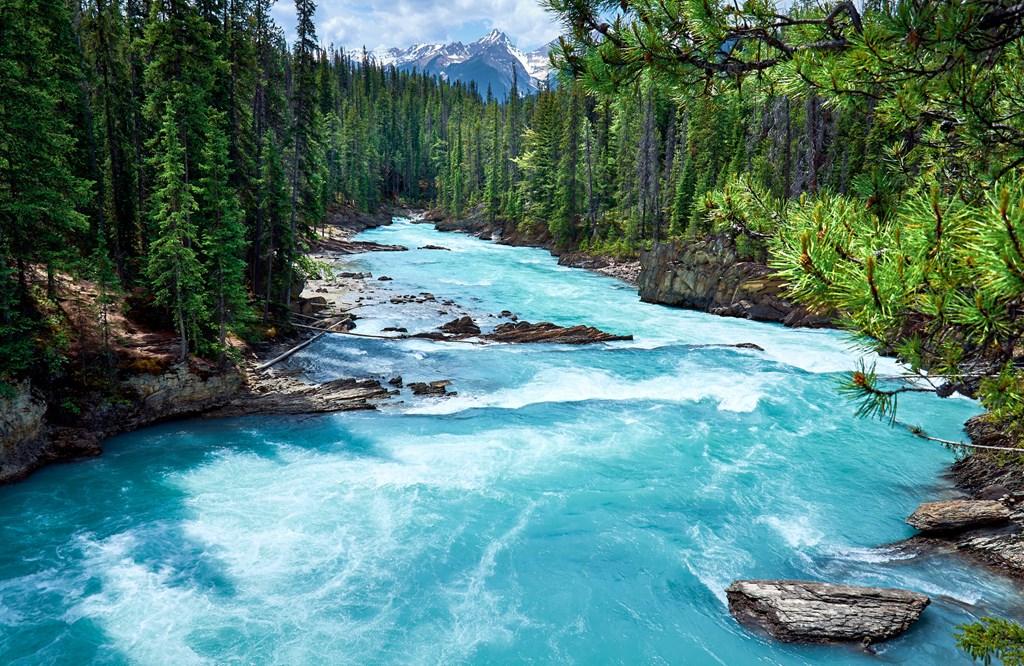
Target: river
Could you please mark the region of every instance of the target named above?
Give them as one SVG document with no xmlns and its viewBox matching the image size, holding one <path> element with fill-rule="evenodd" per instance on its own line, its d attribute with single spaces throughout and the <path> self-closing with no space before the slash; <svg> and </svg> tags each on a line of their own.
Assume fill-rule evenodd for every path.
<svg viewBox="0 0 1024 666">
<path fill-rule="evenodd" d="M 374 412 L 311 417 L 177 422 L 114 438 L 101 458 L 45 469 L 22 483 L 0 489 L 0 664 L 504 664 L 968 664 L 951 636 L 955 625 L 986 614 L 1018 615 L 1019 596 L 1008 582 L 949 556 L 908 557 L 877 547 L 912 535 L 903 520 L 921 502 L 948 496 L 949 451 L 882 424 L 854 419 L 854 407 L 835 394 L 837 378 L 858 356 L 836 331 L 801 331 L 639 303 L 634 289 L 612 278 L 558 266 L 546 251 L 507 247 L 401 220 L 358 239 L 417 248 L 430 243 L 453 250 L 363 254 L 345 260 L 343 269 L 390 276 L 384 286 L 399 294 L 428 292 L 468 308 L 485 328 L 500 321 L 487 315 L 510 309 L 523 320 L 587 325 L 634 336 L 636 341 L 584 347 L 463 344 L 328 337 L 290 361 L 319 378 L 403 375 L 406 381 L 452 380 L 456 398 L 412 398 Z M 917 626 L 870 655 L 850 647 L 784 646 L 745 631 L 728 615 L 723 589 L 736 578 L 794 578 L 901 587 L 928 593 L 934 599 Z M 901 409 L 937 436 L 959 438 L 962 423 L 979 409 L 968 400 L 908 396 Z M 357 331 L 372 334 L 392 325 L 425 331 L 447 320 L 434 304 L 415 310 L 401 306 L 368 307 Z M 704 346 L 750 342 L 766 351 Z"/>
</svg>

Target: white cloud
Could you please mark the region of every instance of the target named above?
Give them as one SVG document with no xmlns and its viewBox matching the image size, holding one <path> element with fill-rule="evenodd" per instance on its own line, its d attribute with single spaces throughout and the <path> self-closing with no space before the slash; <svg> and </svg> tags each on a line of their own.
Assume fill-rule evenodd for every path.
<svg viewBox="0 0 1024 666">
<path fill-rule="evenodd" d="M 523 49 L 532 50 L 554 39 L 559 31 L 551 16 L 541 8 L 536 0 L 400 0 L 371 2 L 355 0 L 319 0 L 316 19 L 319 41 L 353 49 L 387 46 L 405 47 L 424 42 L 473 41 L 495 28 L 504 32 Z M 292 0 L 278 0 L 273 11 L 276 20 L 292 37 L 295 21 L 295 10 Z"/>
</svg>

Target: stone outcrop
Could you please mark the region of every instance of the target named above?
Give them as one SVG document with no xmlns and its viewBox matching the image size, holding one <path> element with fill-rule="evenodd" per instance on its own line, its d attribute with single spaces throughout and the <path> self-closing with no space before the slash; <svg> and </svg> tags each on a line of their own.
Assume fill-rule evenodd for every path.
<svg viewBox="0 0 1024 666">
<path fill-rule="evenodd" d="M 155 421 L 193 414 L 197 414 L 226 403 L 240 390 L 243 384 L 243 377 L 238 371 L 232 371 L 204 376 L 191 372 L 183 365 L 175 365 L 167 372 L 159 376 L 137 375 L 127 381 L 127 387 L 137 395 L 138 412 L 133 422 L 128 423 L 128 429 L 134 429 Z"/>
<path fill-rule="evenodd" d="M 604 256 L 597 256 L 578 251 L 561 255 L 558 260 L 559 265 L 575 268 L 582 268 L 614 277 L 633 285 L 637 285 L 642 266 L 638 260 L 622 261 Z"/>
<path fill-rule="evenodd" d="M 81 402 L 94 405 L 76 417 L 73 425 L 66 425 L 49 417 L 47 403 L 26 381 L 18 385 L 12 396 L 0 396 L 0 483 L 17 481 L 47 463 L 102 454 L 102 441 L 117 434 L 128 432 L 163 421 L 192 416 L 231 417 L 255 414 L 304 414 L 373 409 L 374 401 L 388 398 L 388 393 L 379 382 L 371 380 L 342 379 L 322 384 L 309 382 L 287 374 L 253 376 L 246 380 L 241 371 L 211 372 L 178 364 L 163 372 L 133 374 L 120 384 L 118 401 L 96 395 Z"/>
<path fill-rule="evenodd" d="M 472 338 L 478 338 L 483 341 L 515 344 L 540 343 L 579 345 L 607 342 L 633 340 L 633 335 L 615 335 L 593 327 L 583 326 L 563 327 L 552 323 L 544 322 L 535 324 L 524 321 L 517 321 L 512 313 L 507 314 L 514 320 L 497 326 L 489 333 L 481 334 L 481 329 L 468 315 L 444 324 L 436 331 L 418 333 L 407 337 L 440 341 L 457 341 Z"/>
<path fill-rule="evenodd" d="M 386 245 L 373 242 L 342 240 L 343 239 L 326 238 L 318 241 L 315 247 L 316 250 L 323 252 L 329 252 L 344 255 L 360 254 L 371 252 L 395 252 L 408 251 L 409 248 L 397 245 Z"/>
<path fill-rule="evenodd" d="M 377 381 L 346 378 L 324 383 L 312 383 L 290 373 L 260 377 L 257 381 L 253 380 L 221 407 L 207 411 L 202 416 L 212 418 L 235 417 L 249 415 L 295 415 L 367 410 L 375 409 L 373 401 L 388 398 L 388 391 Z"/>
<path fill-rule="evenodd" d="M 868 645 L 883 641 L 903 633 L 918 619 L 930 600 L 926 595 L 899 589 L 850 586 L 816 582 L 780 580 L 735 581 L 726 591 L 730 612 L 743 624 L 759 628 L 780 641 L 811 643 L 857 643 Z"/>
<path fill-rule="evenodd" d="M 441 326 L 439 330 L 460 337 L 471 337 L 480 335 L 481 330 L 469 316 L 465 316 L 447 323 Z"/>
<path fill-rule="evenodd" d="M 453 383 L 449 380 L 441 380 L 427 383 L 421 382 L 408 383 L 408 387 L 415 396 L 439 396 L 452 397 L 458 395 L 457 392 L 450 392 L 447 387 Z"/>
<path fill-rule="evenodd" d="M 906 520 L 907 524 L 923 532 L 958 532 L 985 526 L 1003 524 L 1009 522 L 1011 511 L 999 501 L 991 500 L 955 500 L 949 501 L 924 503 Z"/>
<path fill-rule="evenodd" d="M 0 394 L 0 483 L 18 478 L 26 473 L 44 453 L 47 440 L 47 431 L 45 419 L 47 408 L 45 400 L 34 390 L 29 381 L 25 380 L 11 387 L 6 394 Z"/>
<path fill-rule="evenodd" d="M 795 327 L 828 327 L 831 323 L 830 318 L 793 303 L 784 296 L 784 281 L 766 265 L 742 259 L 734 243 L 727 235 L 719 234 L 697 240 L 662 243 L 641 252 L 641 270 L 638 282 L 641 301 L 704 311 L 717 315 L 780 323 Z"/>
<path fill-rule="evenodd" d="M 616 341 L 626 341 L 634 339 L 632 335 L 616 335 L 605 332 L 593 327 L 581 326 L 574 326 L 568 328 L 545 322 L 536 324 L 523 321 L 505 323 L 497 326 L 492 333 L 482 336 L 485 340 L 507 343 L 551 343 L 577 345 Z"/>
</svg>

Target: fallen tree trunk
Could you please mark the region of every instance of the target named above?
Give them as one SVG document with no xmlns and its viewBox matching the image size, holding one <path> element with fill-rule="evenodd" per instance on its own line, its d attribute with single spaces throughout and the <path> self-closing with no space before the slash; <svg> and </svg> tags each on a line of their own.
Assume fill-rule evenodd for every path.
<svg viewBox="0 0 1024 666">
<path fill-rule="evenodd" d="M 255 372 L 260 373 L 287 359 L 296 353 L 307 347 L 328 333 L 332 332 L 333 329 L 345 322 L 339 322 L 334 325 L 324 330 L 317 335 L 299 344 L 277 357 L 268 362 L 256 367 Z"/>
</svg>

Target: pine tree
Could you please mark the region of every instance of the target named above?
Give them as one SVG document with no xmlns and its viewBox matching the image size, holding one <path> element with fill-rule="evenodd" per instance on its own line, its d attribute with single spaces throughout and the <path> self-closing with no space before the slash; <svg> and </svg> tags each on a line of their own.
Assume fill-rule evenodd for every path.
<svg viewBox="0 0 1024 666">
<path fill-rule="evenodd" d="M 294 89 L 291 100 L 293 119 L 291 140 L 292 144 L 290 234 L 293 243 L 302 235 L 306 235 L 318 220 L 312 216 L 318 210 L 317 188 L 315 163 L 310 154 L 319 141 L 316 108 L 316 55 L 318 48 L 314 20 L 317 5 L 311 0 L 296 0 L 297 36 L 294 48 Z M 288 271 L 289 278 L 286 288 L 286 302 L 290 302 L 293 296 L 294 271 L 293 258 L 289 258 Z"/>
<path fill-rule="evenodd" d="M 244 252 L 245 242 L 244 216 L 239 204 L 237 194 L 230 184 L 230 153 L 228 136 L 224 129 L 225 117 L 220 113 L 214 113 L 208 122 L 209 130 L 206 139 L 201 168 L 204 175 L 200 182 L 200 193 L 197 199 L 204 220 L 201 245 L 204 257 L 206 282 L 204 312 L 209 313 L 216 331 L 216 351 L 223 365 L 226 361 L 228 331 L 245 312 L 248 302 L 248 295 L 244 286 L 245 270 Z"/>
<path fill-rule="evenodd" d="M 491 110 L 491 121 L 490 130 L 491 134 L 490 153 L 487 172 L 485 201 L 488 218 L 492 224 L 501 213 L 502 203 L 502 168 L 505 163 L 504 155 L 502 149 L 502 138 L 500 117 L 501 113 L 500 107 L 496 101 L 489 101 L 489 106 Z M 487 92 L 490 94 L 490 87 Z"/>
<path fill-rule="evenodd" d="M 581 211 L 581 175 L 580 171 L 581 161 L 580 157 L 581 149 L 580 137 L 582 112 L 580 94 L 576 93 L 569 96 L 565 123 L 561 135 L 559 145 L 560 158 L 556 175 L 556 190 L 555 194 L 556 204 L 555 214 L 549 222 L 549 229 L 556 241 L 565 243 L 570 240 L 576 233 L 577 220 Z"/>
<path fill-rule="evenodd" d="M 167 102 L 162 120 L 160 132 L 153 144 L 154 154 L 152 159 L 155 175 L 151 215 L 157 233 L 151 244 L 146 272 L 157 304 L 171 308 L 180 343 L 179 361 L 186 361 L 192 344 L 200 339 L 200 325 L 207 312 L 202 297 L 204 289 L 204 275 L 197 252 L 199 234 L 194 218 L 198 206 L 195 195 L 197 188 L 190 184 L 186 176 L 186 153 L 181 137 L 186 133 L 178 107 L 187 103 L 183 94 Z"/>
</svg>

